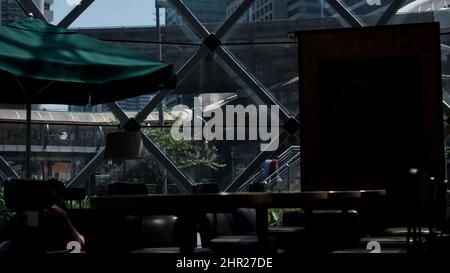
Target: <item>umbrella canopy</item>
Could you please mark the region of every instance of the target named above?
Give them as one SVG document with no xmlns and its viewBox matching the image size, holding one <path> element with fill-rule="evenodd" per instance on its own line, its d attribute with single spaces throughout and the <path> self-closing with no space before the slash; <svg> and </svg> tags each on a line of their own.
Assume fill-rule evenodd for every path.
<svg viewBox="0 0 450 273">
<path fill-rule="evenodd" d="M 77 105 L 96 104 L 120 100 L 149 93 L 158 89 L 169 88 L 174 88 L 176 84 L 175 75 L 172 65 L 162 61 L 152 59 L 142 54 L 59 27 L 51 25 L 38 19 L 25 19 L 0 28 L 0 80 L 3 86 L 8 86 L 8 90 L 4 88 L 0 94 L 0 103 L 20 104 L 30 102 L 34 104 L 68 104 Z"/>
<path fill-rule="evenodd" d="M 0 92 L 0 103 L 27 105 L 27 129 L 26 162 L 27 178 L 30 174 L 30 132 L 31 104 L 51 104 L 92 105 L 120 100 L 149 93 L 156 90 L 174 88 L 176 84 L 176 78 L 172 65 L 162 61 L 152 59 L 142 54 L 59 27 L 52 25 L 40 20 L 29 18 L 0 28 L 0 81 L 2 85 Z"/>
</svg>

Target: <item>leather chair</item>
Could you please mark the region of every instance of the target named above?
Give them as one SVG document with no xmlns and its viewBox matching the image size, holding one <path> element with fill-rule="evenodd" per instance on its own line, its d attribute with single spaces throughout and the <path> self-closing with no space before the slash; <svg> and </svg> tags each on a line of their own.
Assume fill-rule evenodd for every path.
<svg viewBox="0 0 450 273">
<path fill-rule="evenodd" d="M 284 212 L 283 217 L 283 227 L 296 227 L 299 229 L 296 236 L 291 236 L 289 240 L 283 240 L 288 244 L 283 246 L 289 250 L 299 252 L 304 252 L 327 253 L 336 249 L 353 247 L 358 243 L 362 235 L 360 224 L 360 218 L 358 212 L 354 210 L 350 210 L 343 212 L 340 210 L 313 210 L 309 212 L 301 211 Z"/>
<path fill-rule="evenodd" d="M 269 236 L 267 243 L 260 243 L 256 234 L 256 214 L 254 209 L 244 208 L 240 208 L 233 212 L 227 213 L 210 213 L 206 215 L 206 222 L 203 226 L 202 238 L 206 246 L 211 249 L 214 253 L 223 254 L 241 254 L 245 255 L 252 254 L 272 254 L 277 252 L 276 241 L 274 238 Z"/>
<path fill-rule="evenodd" d="M 127 233 L 126 237 L 128 242 L 130 242 L 127 246 L 129 253 L 180 253 L 180 243 L 178 221 L 178 217 L 171 215 L 149 215 L 143 216 L 125 215 L 124 219 L 122 219 L 125 223 Z M 124 183 L 117 182 L 109 185 L 109 193 L 113 195 L 121 195 L 148 194 L 146 184 Z M 204 249 L 197 249 L 196 252 L 207 253 L 208 251 Z"/>
<path fill-rule="evenodd" d="M 16 212 L 14 217 L 11 222 L 11 245 L 10 249 L 12 252 L 25 253 L 47 253 L 53 251 L 65 251 L 66 247 L 66 240 L 65 231 L 59 220 L 44 216 L 43 212 L 55 201 L 59 198 L 64 188 L 64 184 L 56 180 L 32 180 L 11 178 L 4 182 L 5 205 L 7 209 Z"/>
<path fill-rule="evenodd" d="M 109 195 L 127 195 L 144 194 L 148 194 L 147 186 L 145 184 L 139 183 L 129 183 L 119 182 L 115 182 L 109 185 Z"/>
</svg>

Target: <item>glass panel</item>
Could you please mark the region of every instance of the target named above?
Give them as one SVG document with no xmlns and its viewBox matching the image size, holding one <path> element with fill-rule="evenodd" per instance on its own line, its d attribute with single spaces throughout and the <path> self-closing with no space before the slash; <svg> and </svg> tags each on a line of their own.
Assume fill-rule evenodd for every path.
<svg viewBox="0 0 450 273">
<path fill-rule="evenodd" d="M 222 138 L 206 139 L 202 130 L 211 125 L 211 119 L 202 111 L 220 111 L 225 119 L 227 110 L 226 106 L 235 106 L 242 105 L 242 107 L 253 106 L 258 110 L 259 100 L 253 93 L 223 62 L 217 55 L 210 54 L 197 65 L 193 69 L 184 81 L 180 82 L 178 86 L 167 99 L 165 105 L 166 112 L 175 115 L 175 120 L 182 115 L 187 115 L 200 122 L 192 128 L 198 128 L 202 140 L 186 140 L 174 141 L 171 137 L 168 127 L 164 130 L 163 141 L 157 141 L 161 134 L 160 129 L 154 127 L 147 129 L 149 135 L 158 144 L 161 149 L 165 149 L 168 155 L 178 167 L 182 168 L 183 172 L 195 182 L 213 181 L 219 183 L 220 189 L 225 189 L 253 160 L 260 152 L 263 141 L 259 135 L 254 139 L 249 137 L 248 129 L 256 126 L 248 120 L 239 130 L 244 130 L 246 138 L 237 140 L 235 135 L 228 137 L 226 132 L 232 127 L 225 127 L 224 119 L 221 127 L 214 128 Z M 166 120 L 166 126 L 171 127 L 171 122 Z M 195 104 L 194 97 L 199 101 Z M 237 126 L 237 121 L 233 124 Z"/>
<path fill-rule="evenodd" d="M 33 112 L 33 116 L 40 116 L 44 119 L 46 115 L 54 120 L 47 119 L 47 123 L 33 123 L 31 127 L 31 170 L 33 179 L 42 179 L 55 178 L 67 182 L 81 171 L 84 166 L 92 159 L 104 145 L 104 137 L 107 132 L 116 130 L 116 126 L 111 126 L 99 121 L 103 119 L 99 116 L 82 114 L 72 114 L 73 119 L 68 121 L 67 117 L 71 115 L 66 112 L 57 113 L 51 112 Z M 17 123 L 1 121 L 0 128 L 0 154 L 21 177 L 25 177 L 25 167 L 26 129 L 24 123 Z M 7 110 L 1 109 L 2 115 L 15 110 Z M 93 125 L 82 125 L 90 122 Z M 98 117 L 97 121 L 91 120 Z"/>
<path fill-rule="evenodd" d="M 208 30 L 214 31 L 227 18 L 227 2 L 231 1 L 215 0 L 184 0 L 183 2 L 186 6 L 196 17 L 200 22 L 206 26 Z M 179 25 L 183 24 L 183 18 L 177 10 L 174 7 L 170 6 L 166 9 L 166 22 L 167 26 Z"/>
<path fill-rule="evenodd" d="M 444 94 L 444 99 L 450 106 L 450 32 L 444 32 L 441 36 L 442 68 L 442 82 Z"/>
<path fill-rule="evenodd" d="M 434 11 L 435 20 L 439 22 L 440 22 L 441 29 L 442 28 L 447 28 L 447 31 L 450 27 L 450 1 L 447 1 L 448 4 L 449 2 L 449 6 L 446 8 L 441 9 Z"/>
<path fill-rule="evenodd" d="M 338 28 L 343 26 L 340 16 L 331 16 L 336 13 L 330 6 L 324 5 L 318 0 L 293 0 L 285 2 L 288 4 L 284 7 L 284 13 L 276 12 L 278 6 L 273 6 L 272 11 L 279 15 L 271 19 L 264 19 L 264 16 L 257 20 L 257 16 L 255 19 L 243 20 L 238 21 L 222 39 L 225 44 L 238 43 L 251 43 L 274 42 L 292 42 L 288 35 L 289 32 L 312 29 Z M 272 1 L 267 1 L 267 3 L 272 4 Z"/>
<path fill-rule="evenodd" d="M 0 11 L 1 12 L 0 19 L 0 24 L 2 25 L 6 25 L 13 22 L 26 18 L 26 14 L 25 13 L 17 3 L 15 0 L 1 0 L 1 4 Z"/>
<path fill-rule="evenodd" d="M 298 83 L 299 79 L 298 74 L 297 45 L 294 43 L 279 43 L 281 44 L 249 45 L 231 45 L 227 47 L 231 52 L 244 66 L 255 77 L 263 84 L 270 93 L 278 102 L 282 106 L 293 115 L 298 114 Z"/>
<path fill-rule="evenodd" d="M 342 3 L 350 10 L 357 15 L 361 16 L 368 15 L 382 14 L 391 4 L 394 1 L 390 0 L 382 0 L 384 1 L 378 0 L 341 0 L 341 4 Z"/>
<path fill-rule="evenodd" d="M 16 0 L 1 0 L 0 13 L 0 25 L 6 25 L 13 22 L 24 19 L 28 16 L 22 9 Z M 50 23 L 54 23 L 54 0 L 33 0 L 36 5 Z M 70 9 L 69 7 L 66 11 L 60 11 L 61 16 L 65 15 Z M 56 0 L 62 2 L 67 2 L 65 1 Z"/>
<path fill-rule="evenodd" d="M 450 28 L 446 28 L 442 28 L 441 35 L 441 48 L 442 74 L 443 100 L 450 106 Z M 449 136 L 450 128 L 447 122 L 445 127 L 446 143 L 447 173 L 450 173 L 450 138 Z M 444 106 L 444 113 L 447 120 L 450 116 L 450 110 Z"/>
<path fill-rule="evenodd" d="M 145 184 L 148 193 L 176 193 L 181 191 L 178 187 L 159 164 L 147 151 L 144 158 L 145 159 L 135 160 L 111 161 L 107 162 L 97 169 L 95 177 L 95 182 L 96 186 L 95 193 L 98 195 L 105 195 L 110 194 L 110 189 L 109 191 L 110 184 L 114 183 Z"/>
</svg>

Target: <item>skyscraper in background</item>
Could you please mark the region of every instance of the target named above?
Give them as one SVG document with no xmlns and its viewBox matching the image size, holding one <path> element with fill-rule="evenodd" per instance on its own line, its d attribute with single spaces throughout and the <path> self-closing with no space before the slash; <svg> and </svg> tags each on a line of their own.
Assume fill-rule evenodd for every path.
<svg viewBox="0 0 450 273">
<path fill-rule="evenodd" d="M 223 22 L 227 17 L 227 5 L 233 0 L 184 0 L 183 2 L 202 23 L 206 23 Z M 166 25 L 177 25 L 182 24 L 182 18 L 179 14 L 173 7 L 169 6 L 166 10 Z"/>
<path fill-rule="evenodd" d="M 337 16 L 336 13 L 325 0 L 255 0 L 255 1 L 247 12 L 241 17 L 240 21 L 267 21 L 288 19 L 291 20 L 322 17 Z M 381 5 L 369 5 L 366 0 L 340 0 L 343 4 L 357 15 L 370 15 L 379 14 L 385 11 L 392 2 L 390 1 L 381 1 Z M 227 4 L 227 18 L 242 4 L 243 0 L 233 0 Z M 413 1 L 410 0 L 406 3 Z"/>
<path fill-rule="evenodd" d="M 27 16 L 19 5 L 15 0 L 1 0 L 0 11 L 0 21 L 1 25 L 5 25 L 18 20 L 26 18 Z M 49 22 L 53 22 L 54 16 L 52 6 L 54 0 L 33 0 L 39 9 L 42 11 Z"/>
<path fill-rule="evenodd" d="M 37 6 L 43 13 L 47 20 L 47 21 L 52 22 L 54 18 L 54 13 L 51 7 L 54 1 L 55 0 L 33 0 Z"/>
<path fill-rule="evenodd" d="M 125 111 L 138 111 L 144 107 L 148 102 L 152 96 L 153 95 L 142 95 L 142 96 L 130 98 L 118 102 L 119 106 Z M 68 108 L 69 111 L 82 112 L 106 112 L 110 111 L 106 104 L 102 104 L 93 106 L 88 105 L 84 106 L 79 106 L 69 105 Z"/>
<path fill-rule="evenodd" d="M 326 0 L 289 0 L 286 2 L 287 8 L 287 18 L 292 20 L 305 18 L 322 17 L 325 15 L 324 12 Z"/>
<path fill-rule="evenodd" d="M 268 21 L 288 19 L 299 19 L 304 18 L 319 17 L 323 16 L 323 9 L 322 0 L 256 0 L 245 14 L 241 17 L 240 21 Z M 227 18 L 242 4 L 243 0 L 234 0 L 227 5 Z"/>
</svg>

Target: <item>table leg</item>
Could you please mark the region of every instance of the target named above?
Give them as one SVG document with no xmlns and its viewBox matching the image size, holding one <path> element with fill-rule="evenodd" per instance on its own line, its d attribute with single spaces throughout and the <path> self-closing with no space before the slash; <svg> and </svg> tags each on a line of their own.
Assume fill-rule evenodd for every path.
<svg viewBox="0 0 450 273">
<path fill-rule="evenodd" d="M 190 254 L 194 254 L 194 250 L 196 246 L 196 218 L 194 215 L 190 215 L 186 213 L 182 214 L 180 214 L 178 219 L 179 223 L 180 245 L 180 249 L 181 253 Z"/>
<path fill-rule="evenodd" d="M 268 239 L 268 209 L 266 208 L 256 208 L 256 230 L 258 237 L 258 241 L 263 244 L 267 243 Z"/>
</svg>

